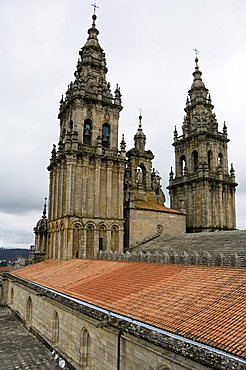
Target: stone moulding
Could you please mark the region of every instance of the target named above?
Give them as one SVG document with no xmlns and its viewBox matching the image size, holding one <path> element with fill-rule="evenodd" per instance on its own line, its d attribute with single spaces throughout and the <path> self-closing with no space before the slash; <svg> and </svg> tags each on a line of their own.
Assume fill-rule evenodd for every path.
<svg viewBox="0 0 246 370">
<path fill-rule="evenodd" d="M 147 251 L 146 253 L 141 251 L 139 252 L 131 252 L 127 251 L 125 252 L 99 251 L 97 258 L 100 259 L 113 260 L 117 261 L 157 263 L 165 263 L 176 264 L 193 265 L 216 266 L 220 266 L 231 267 L 235 268 L 246 267 L 246 256 L 239 256 L 237 253 L 229 254 L 216 253 L 212 254 L 205 250 L 200 253 L 196 252 L 190 252 L 182 251 L 182 253 L 177 253 L 179 252 L 172 250 L 174 251 L 167 251 L 160 253 L 156 251 L 152 253 Z"/>
<path fill-rule="evenodd" d="M 122 316 L 116 313 L 105 310 L 92 304 L 87 304 L 87 302 L 79 301 L 73 298 L 51 290 L 21 278 L 14 276 L 9 273 L 5 273 L 4 277 L 33 291 L 43 299 L 47 298 L 98 321 L 98 326 L 108 326 L 139 338 L 150 343 L 192 360 L 206 366 L 219 370 L 246 370 L 246 361 L 240 358 L 212 347 L 196 342 L 184 337 L 179 336 L 161 329 L 149 326 L 143 323 L 127 317 Z"/>
</svg>

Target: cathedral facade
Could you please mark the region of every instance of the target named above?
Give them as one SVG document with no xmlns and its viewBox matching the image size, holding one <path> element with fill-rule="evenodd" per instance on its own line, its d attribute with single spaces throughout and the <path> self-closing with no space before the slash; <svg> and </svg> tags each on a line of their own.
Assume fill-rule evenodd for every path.
<svg viewBox="0 0 246 370">
<path fill-rule="evenodd" d="M 159 174 L 152 166 L 154 155 L 151 150 L 146 149 L 146 137 L 143 131 L 141 114 L 139 118 L 139 124 L 134 139 L 134 147 L 126 152 L 126 144 L 123 136 L 119 146 L 118 139 L 119 118 L 122 107 L 120 88 L 117 84 L 113 95 L 109 83 L 106 79 L 107 70 L 105 54 L 98 41 L 99 32 L 96 27 L 96 14 L 92 18 L 92 25 L 88 32 L 88 39 L 80 51 L 74 81 L 69 84 L 65 97 L 61 99 L 59 112 L 60 130 L 58 146 L 54 144 L 48 169 L 50 175 L 48 209 L 48 219 L 46 215 L 46 207 L 42 218 L 34 229 L 35 235 L 35 246 L 32 252 L 36 259 L 50 258 L 55 259 L 86 258 L 95 259 L 100 251 L 120 252 L 131 250 L 157 238 L 161 235 L 173 235 L 188 232 L 223 230 L 232 230 L 236 228 L 235 205 L 235 174 L 233 166 L 228 174 L 227 145 L 228 141 L 226 125 L 220 133 L 209 93 L 202 81 L 197 58 L 193 84 L 188 94 L 183 127 L 183 134 L 179 136 L 175 127 L 174 137 L 175 157 L 175 175 L 171 169 L 169 187 L 172 208 L 164 207 L 165 197 L 161 187 Z"/>
<path fill-rule="evenodd" d="M 81 49 L 74 79 L 61 101 L 59 114 L 60 130 L 58 146 L 54 145 L 48 169 L 50 175 L 48 209 L 45 201 L 43 213 L 35 228 L 35 246 L 31 251 L 34 260 L 44 260 L 4 275 L 0 290 L 0 305 L 6 305 L 19 316 L 25 326 L 50 348 L 58 367 L 61 360 L 67 369 L 130 370 L 140 369 L 173 370 L 245 369 L 246 363 L 245 327 L 244 323 L 246 298 L 245 293 L 246 283 L 245 256 L 235 253 L 245 249 L 245 232 L 236 236 L 234 243 L 231 233 L 202 233 L 183 235 L 187 232 L 235 229 L 235 174 L 232 166 L 228 173 L 227 145 L 228 141 L 226 125 L 220 133 L 210 96 L 202 80 L 197 58 L 193 83 L 188 96 L 182 136 L 174 131 L 175 173 L 171 170 L 169 188 L 172 209 L 165 207 L 165 197 L 161 187 L 159 174 L 153 167 L 154 153 L 146 147 L 146 137 L 143 131 L 143 118 L 140 114 L 137 131 L 134 137 L 134 147 L 127 151 L 124 136 L 118 146 L 119 113 L 122 109 L 120 89 L 117 85 L 113 95 L 106 79 L 107 72 L 105 56 L 98 40 L 95 14 L 85 46 Z M 215 250 L 217 237 L 217 255 L 212 255 L 208 245 Z M 150 251 L 148 243 L 154 243 L 155 250 Z M 169 247 L 164 249 L 163 239 Z M 194 244 L 187 236 L 196 239 Z M 198 253 L 203 244 L 206 248 Z"/>
</svg>

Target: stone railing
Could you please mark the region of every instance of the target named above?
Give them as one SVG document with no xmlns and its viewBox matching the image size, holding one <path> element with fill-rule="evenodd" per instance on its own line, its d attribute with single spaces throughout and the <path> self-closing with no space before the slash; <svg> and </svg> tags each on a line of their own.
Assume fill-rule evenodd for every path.
<svg viewBox="0 0 246 370">
<path fill-rule="evenodd" d="M 97 258 L 100 259 L 118 261 L 138 262 L 153 263 L 179 264 L 190 265 L 196 265 L 215 266 L 240 267 L 246 267 L 246 256 L 239 256 L 237 253 L 227 254 L 218 253 L 212 254 L 206 251 L 201 252 L 203 253 L 181 251 L 183 253 L 178 253 L 175 251 L 170 251 L 161 253 L 155 252 L 154 253 L 148 252 L 130 252 L 128 251 L 124 252 L 100 251 Z"/>
<path fill-rule="evenodd" d="M 159 237 L 161 233 L 160 232 L 156 232 L 156 233 L 137 241 L 134 243 L 129 247 L 129 251 L 132 252 L 132 250 L 133 250 L 137 247 L 146 243 L 155 239 Z"/>
</svg>

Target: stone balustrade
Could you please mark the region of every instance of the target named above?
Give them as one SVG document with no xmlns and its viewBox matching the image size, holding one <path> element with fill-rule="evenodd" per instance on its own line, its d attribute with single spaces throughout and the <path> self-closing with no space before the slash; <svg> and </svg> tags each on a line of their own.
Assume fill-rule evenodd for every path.
<svg viewBox="0 0 246 370">
<path fill-rule="evenodd" d="M 175 250 L 161 253 L 156 252 L 152 253 L 148 251 L 146 252 L 131 252 L 127 251 L 125 252 L 100 251 L 97 258 L 100 259 L 118 261 L 136 262 L 155 263 L 180 264 L 189 265 L 219 266 L 233 267 L 235 268 L 246 267 L 246 256 L 240 256 L 236 253 L 230 254 L 216 253 L 211 253 L 207 251 L 197 252 L 189 252 L 183 251 L 179 253 Z"/>
</svg>

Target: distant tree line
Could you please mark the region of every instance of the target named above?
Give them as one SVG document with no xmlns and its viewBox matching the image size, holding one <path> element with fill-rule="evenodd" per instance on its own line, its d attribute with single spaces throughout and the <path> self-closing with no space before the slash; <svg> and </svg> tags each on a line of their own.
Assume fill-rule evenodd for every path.
<svg viewBox="0 0 246 370">
<path fill-rule="evenodd" d="M 20 257 L 24 258 L 28 258 L 29 256 L 29 251 L 28 249 L 14 248 L 13 249 L 0 247 L 0 261 L 3 260 L 12 261 L 17 259 Z"/>
</svg>

